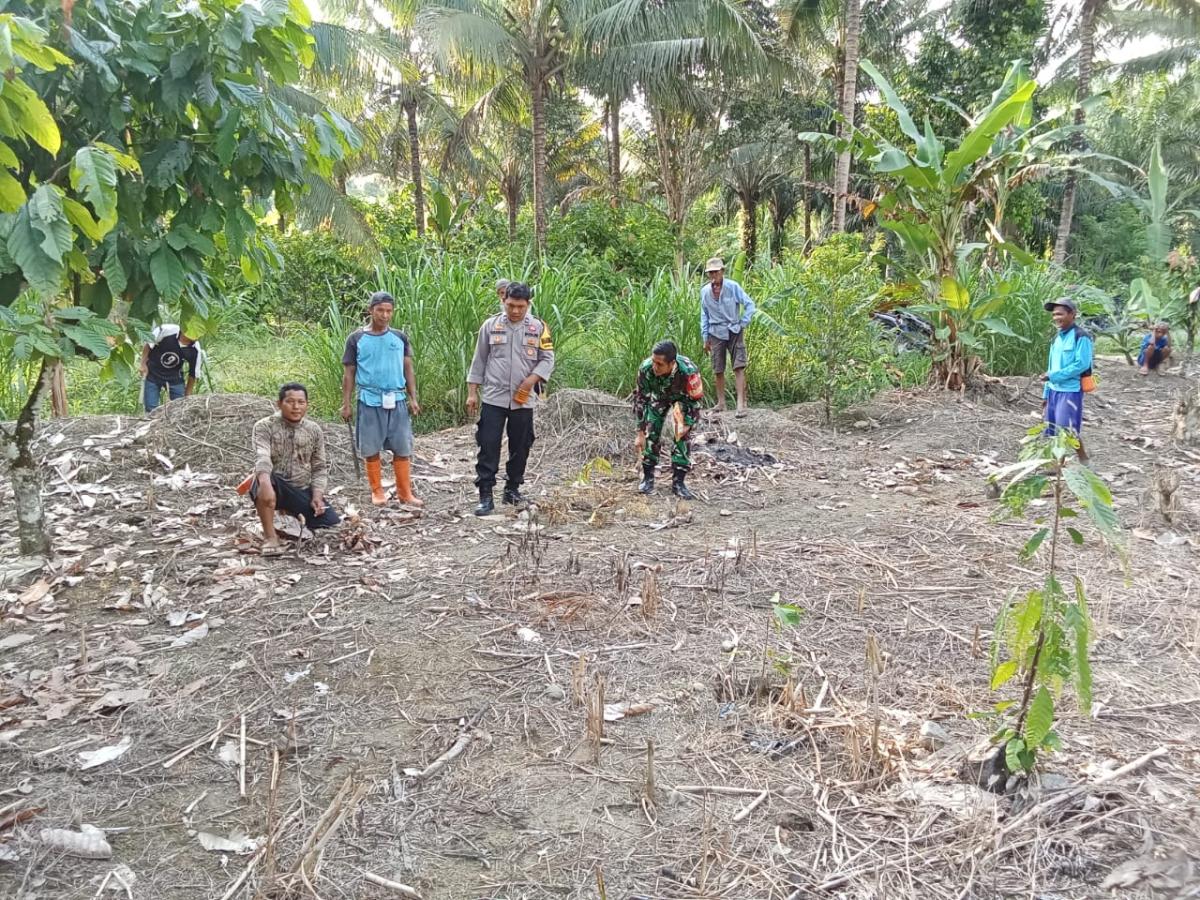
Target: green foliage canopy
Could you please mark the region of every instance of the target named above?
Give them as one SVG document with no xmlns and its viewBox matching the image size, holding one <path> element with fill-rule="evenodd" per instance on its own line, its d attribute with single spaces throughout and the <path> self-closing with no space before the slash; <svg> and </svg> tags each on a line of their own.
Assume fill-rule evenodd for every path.
<svg viewBox="0 0 1200 900">
<path fill-rule="evenodd" d="M 248 206 L 271 203 L 283 213 L 291 212 L 308 168 L 324 172 L 358 140 L 349 124 L 326 108 L 302 115 L 281 99 L 281 86 L 296 81 L 313 56 L 309 14 L 302 0 L 273 0 L 260 4 L 218 0 L 102 0 L 86 5 L 12 4 L 0 19 L 0 62 L 5 68 L 0 119 L 0 306 L 6 327 L 24 332 L 17 345 L 18 356 L 60 360 L 81 351 L 103 358 L 119 341 L 117 324 L 154 320 L 164 304 L 181 303 L 185 313 L 204 315 L 219 295 L 204 262 L 222 250 L 238 261 L 245 277 L 256 281 L 275 261 L 272 245 L 261 236 Z M 28 289 L 36 299 L 33 303 L 13 304 Z M 122 348 L 130 360 L 132 344 Z"/>
</svg>

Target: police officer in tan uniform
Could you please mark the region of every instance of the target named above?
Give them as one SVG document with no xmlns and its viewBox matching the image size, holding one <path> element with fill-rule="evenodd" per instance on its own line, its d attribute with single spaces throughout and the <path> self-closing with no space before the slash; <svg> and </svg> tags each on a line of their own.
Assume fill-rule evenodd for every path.
<svg viewBox="0 0 1200 900">
<path fill-rule="evenodd" d="M 467 378 L 468 395 L 466 405 L 469 414 L 479 411 L 476 439 L 479 447 L 476 468 L 479 502 L 474 515 L 488 515 L 494 511 L 493 491 L 498 471 L 502 437 L 507 429 L 509 448 L 503 502 L 517 506 L 525 501 L 519 490 L 524 478 L 528 456 L 534 440 L 533 412 L 537 400 L 534 388 L 549 379 L 554 367 L 553 345 L 548 325 L 530 314 L 531 289 L 525 284 L 513 281 L 508 287 L 503 305 L 504 312 L 485 321 L 479 331 L 475 352 Z M 480 402 L 480 385 L 483 389 L 482 406 Z"/>
</svg>

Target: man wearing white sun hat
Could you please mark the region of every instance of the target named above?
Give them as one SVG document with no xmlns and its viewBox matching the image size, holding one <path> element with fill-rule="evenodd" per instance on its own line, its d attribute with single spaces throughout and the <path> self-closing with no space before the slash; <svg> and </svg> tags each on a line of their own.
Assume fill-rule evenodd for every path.
<svg viewBox="0 0 1200 900">
<path fill-rule="evenodd" d="M 706 264 L 705 271 L 710 283 L 701 288 L 701 329 L 705 352 L 709 353 L 715 378 L 716 411 L 725 410 L 725 372 L 727 359 L 731 361 L 734 371 L 737 401 L 737 416 L 743 415 L 746 408 L 746 368 L 748 360 L 744 333 L 755 311 L 755 305 L 738 283 L 724 276 L 724 264 L 721 258 L 713 256 Z"/>
</svg>

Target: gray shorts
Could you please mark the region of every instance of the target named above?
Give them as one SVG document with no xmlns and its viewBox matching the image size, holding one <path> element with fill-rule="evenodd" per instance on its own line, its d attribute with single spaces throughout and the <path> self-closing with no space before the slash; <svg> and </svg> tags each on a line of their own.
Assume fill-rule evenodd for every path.
<svg viewBox="0 0 1200 900">
<path fill-rule="evenodd" d="M 411 457 L 413 440 L 410 416 L 405 398 L 397 397 L 397 406 L 391 410 L 380 407 L 367 406 L 360 401 L 357 406 L 356 442 L 359 455 L 364 458 L 376 457 L 384 449 L 390 450 L 396 457 Z"/>
<path fill-rule="evenodd" d="M 727 340 L 720 340 L 714 337 L 710 338 L 711 344 L 711 360 L 713 374 L 724 374 L 726 366 L 726 357 L 731 358 L 734 371 L 747 367 L 748 359 L 743 330 L 735 334 L 731 334 Z"/>
</svg>

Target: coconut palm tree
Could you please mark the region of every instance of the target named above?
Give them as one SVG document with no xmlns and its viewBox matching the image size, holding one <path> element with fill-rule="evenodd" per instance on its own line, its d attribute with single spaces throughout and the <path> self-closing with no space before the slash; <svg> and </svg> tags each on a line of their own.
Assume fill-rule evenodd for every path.
<svg viewBox="0 0 1200 900">
<path fill-rule="evenodd" d="M 439 0 L 422 11 L 419 22 L 421 32 L 438 58 L 476 75 L 490 74 L 500 82 L 518 80 L 527 90 L 532 119 L 533 141 L 533 193 L 536 247 L 544 250 L 546 235 L 546 102 L 555 81 L 562 77 L 573 53 L 572 41 L 586 12 L 584 0 Z"/>
<path fill-rule="evenodd" d="M 786 71 L 781 59 L 772 54 L 762 30 L 741 0 L 677 0 L 671 3 L 639 0 L 603 6 L 585 22 L 581 37 L 586 50 L 574 72 L 590 90 L 605 99 L 609 152 L 609 177 L 616 199 L 621 178 L 620 111 L 623 103 L 639 91 L 659 103 L 685 107 L 693 97 L 695 84 L 711 72 L 735 73 L 744 81 L 768 75 L 782 76 Z"/>
<path fill-rule="evenodd" d="M 527 91 L 533 126 L 533 192 L 536 246 L 545 245 L 547 194 L 546 102 L 551 89 L 569 73 L 593 83 L 609 103 L 610 181 L 619 182 L 620 104 L 638 87 L 662 97 L 676 94 L 674 84 L 720 61 L 754 72 L 767 58 L 740 0 L 681 0 L 667 4 L 650 0 L 435 0 L 421 13 L 420 26 L 434 53 L 471 71 L 491 72 L 500 80 L 517 80 Z"/>
<path fill-rule="evenodd" d="M 1083 103 L 1091 96 L 1099 25 L 1106 20 L 1111 24 L 1109 40 L 1153 34 L 1176 39 L 1165 49 L 1124 64 L 1127 71 L 1163 70 L 1176 65 L 1182 60 L 1200 55 L 1200 15 L 1194 0 L 1138 0 L 1118 8 L 1114 0 L 1082 0 L 1073 28 L 1064 29 L 1077 48 L 1071 69 L 1075 75 L 1075 123 L 1081 129 L 1075 140 L 1075 150 L 1084 150 L 1083 126 L 1087 118 Z M 1078 186 L 1077 174 L 1071 171 L 1066 177 L 1053 256 L 1055 262 L 1061 264 L 1066 259 L 1075 209 Z"/>
<path fill-rule="evenodd" d="M 1105 0 L 1082 0 L 1078 29 L 1079 35 L 1079 49 L 1077 63 L 1075 124 L 1081 129 L 1074 141 L 1081 150 L 1083 138 L 1082 130 L 1086 117 L 1083 102 L 1090 96 L 1095 52 L 1095 36 L 1097 19 Z M 1078 184 L 1075 172 L 1069 172 L 1066 179 L 1053 257 L 1054 262 L 1061 265 L 1065 261 L 1071 229 Z"/>
<path fill-rule="evenodd" d="M 753 265 L 757 257 L 757 226 L 759 204 L 766 199 L 777 183 L 784 179 L 790 167 L 778 146 L 767 141 L 757 141 L 732 148 L 725 159 L 721 174 L 724 189 L 740 204 L 740 244 L 748 265 Z"/>
<path fill-rule="evenodd" d="M 316 46 L 315 83 L 337 97 L 339 102 L 355 104 L 361 114 L 357 120 L 368 139 L 359 158 L 359 164 L 392 163 L 385 168 L 396 170 L 395 163 L 407 160 L 413 190 L 415 231 L 423 237 L 426 225 L 424 181 L 420 137 L 419 113 L 425 112 L 443 121 L 456 119 L 456 113 L 435 84 L 433 65 L 421 48 L 414 28 L 416 7 L 407 0 L 385 0 L 381 3 L 364 0 L 327 0 L 321 5 L 326 20 L 314 23 L 313 32 Z M 383 18 L 376 14 L 379 9 L 388 14 Z"/>
<path fill-rule="evenodd" d="M 771 184 L 767 191 L 766 197 L 771 215 L 772 230 L 770 251 L 772 262 L 777 264 L 781 261 L 786 242 L 786 231 L 788 223 L 801 209 L 806 196 L 806 191 L 797 179 L 786 176 L 781 176 Z"/>
<path fill-rule="evenodd" d="M 925 0 L 784 0 L 778 9 L 785 40 L 795 53 L 794 64 L 801 82 L 808 84 L 824 80 L 831 86 L 826 93 L 839 117 L 836 133 L 845 138 L 854 121 L 858 88 L 859 57 L 903 61 L 905 40 L 925 28 L 936 13 Z M 850 188 L 851 155 L 847 145 L 836 154 L 832 187 L 833 203 L 833 231 L 845 230 L 847 204 Z"/>
<path fill-rule="evenodd" d="M 857 94 L 857 74 L 859 63 L 859 42 L 862 24 L 862 12 L 860 0 L 844 0 L 844 11 L 843 20 L 845 24 L 842 67 L 841 91 L 839 109 L 841 120 L 839 133 L 846 145 L 839 151 L 835 168 L 833 228 L 835 232 L 845 231 L 846 210 L 851 158 L 849 143 L 845 139 L 848 131 L 853 129 Z"/>
</svg>

